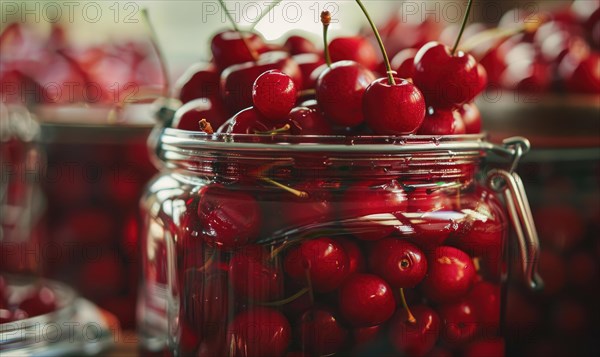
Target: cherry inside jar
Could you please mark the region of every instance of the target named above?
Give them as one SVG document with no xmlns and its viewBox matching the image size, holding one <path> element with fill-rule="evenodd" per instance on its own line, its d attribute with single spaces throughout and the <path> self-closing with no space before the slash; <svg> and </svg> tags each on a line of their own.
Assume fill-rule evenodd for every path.
<svg viewBox="0 0 600 357">
<path fill-rule="evenodd" d="M 162 171 L 149 185 L 141 204 L 144 221 L 141 297 L 138 308 L 138 323 L 145 352 L 169 351 L 173 355 L 215 356 L 285 356 L 360 355 L 367 353 L 424 356 L 432 353 L 469 356 L 484 348 L 488 355 L 504 355 L 501 327 L 508 221 L 502 205 L 493 192 L 478 180 L 479 166 L 490 144 L 478 135 L 442 137 L 341 137 L 225 136 L 186 132 L 173 129 L 156 129 L 151 139 Z"/>
</svg>

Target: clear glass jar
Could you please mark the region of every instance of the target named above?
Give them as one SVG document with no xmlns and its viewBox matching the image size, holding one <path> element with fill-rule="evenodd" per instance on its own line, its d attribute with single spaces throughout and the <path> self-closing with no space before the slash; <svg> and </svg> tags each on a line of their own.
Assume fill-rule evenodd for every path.
<svg viewBox="0 0 600 357">
<path fill-rule="evenodd" d="M 138 323 L 143 351 L 180 356 L 256 356 L 397 354 L 422 355 L 434 352 L 469 355 L 482 350 L 502 355 L 504 350 L 502 335 L 503 288 L 508 266 L 505 262 L 509 221 L 501 203 L 479 174 L 478 166 L 490 149 L 507 157 L 519 157 L 522 149 L 520 145 L 494 146 L 482 136 L 424 137 L 298 137 L 207 134 L 157 128 L 149 141 L 156 151 L 156 163 L 162 172 L 151 181 L 142 200 L 142 280 L 138 309 Z M 523 209 L 522 192 L 511 186 L 506 197 Z M 498 188 L 496 178 L 506 174 L 508 184 L 513 174 L 496 170 L 486 180 Z M 529 252 L 535 257 L 537 247 L 534 235 L 527 235 Z M 523 259 L 531 277 L 536 259 Z"/>
</svg>

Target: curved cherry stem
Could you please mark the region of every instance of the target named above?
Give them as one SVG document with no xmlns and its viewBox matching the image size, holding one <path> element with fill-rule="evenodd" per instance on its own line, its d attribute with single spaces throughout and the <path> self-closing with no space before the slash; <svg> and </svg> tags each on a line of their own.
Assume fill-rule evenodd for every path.
<svg viewBox="0 0 600 357">
<path fill-rule="evenodd" d="M 309 296 L 311 304 L 312 305 L 314 305 L 315 300 L 314 297 L 314 293 L 312 284 L 312 280 L 310 276 L 310 272 L 309 267 L 306 267 L 305 270 L 305 274 L 307 282 Z"/>
<path fill-rule="evenodd" d="M 222 9 L 225 13 L 233 27 L 234 31 L 238 33 L 245 46 L 251 55 L 254 60 L 254 61 L 258 61 L 259 56 L 257 52 L 251 47 L 243 33 L 239 28 L 235 20 L 227 9 L 224 0 L 219 0 L 220 5 Z"/>
<path fill-rule="evenodd" d="M 307 198 L 309 194 L 303 191 L 297 190 L 285 185 L 278 182 L 272 179 L 265 177 L 260 177 L 258 178 L 262 180 L 273 185 L 291 193 L 292 194 L 300 198 Z"/>
<path fill-rule="evenodd" d="M 269 5 L 251 25 L 252 26 L 248 29 L 252 32 L 255 28 L 265 16 L 271 12 L 276 6 L 280 4 L 282 0 L 277 0 Z"/>
<path fill-rule="evenodd" d="M 400 292 L 401 302 L 404 308 L 406 309 L 408 317 L 408 321 L 413 324 L 417 322 L 416 319 L 412 313 L 409 308 L 405 297 L 404 290 L 403 288 L 400 288 Z"/>
<path fill-rule="evenodd" d="M 332 63 L 329 49 L 328 38 L 328 29 L 331 22 L 331 15 L 329 11 L 326 10 L 321 13 L 321 21 L 323 25 L 323 31 L 324 51 L 324 55 L 326 63 L 328 67 L 331 67 Z"/>
<path fill-rule="evenodd" d="M 471 7 L 472 9 L 472 4 L 473 0 L 469 0 L 466 10 L 465 15 L 462 22 L 460 30 L 455 43 L 452 49 L 451 54 L 454 55 L 457 49 L 464 31 L 466 27 L 470 13 Z"/>
<path fill-rule="evenodd" d="M 168 97 L 169 95 L 170 78 L 165 59 L 164 54 L 160 47 L 156 31 L 151 21 L 150 20 L 147 8 L 143 8 L 141 14 L 143 20 L 145 24 L 150 33 L 151 44 L 155 51 L 157 55 L 159 60 L 159 64 L 161 68 L 165 82 L 163 88 L 163 96 Z"/>
<path fill-rule="evenodd" d="M 393 74 L 394 72 L 391 67 L 390 61 L 384 46 L 382 39 L 376 26 L 362 2 L 361 0 L 355 0 L 363 12 L 367 19 L 374 33 L 383 56 L 387 72 L 388 81 L 391 86 L 396 84 Z"/>
<path fill-rule="evenodd" d="M 309 291 L 309 289 L 308 288 L 304 288 L 287 298 L 277 301 L 260 303 L 260 305 L 265 306 L 273 307 L 277 307 L 285 305 L 294 301 L 301 297 Z"/>
</svg>

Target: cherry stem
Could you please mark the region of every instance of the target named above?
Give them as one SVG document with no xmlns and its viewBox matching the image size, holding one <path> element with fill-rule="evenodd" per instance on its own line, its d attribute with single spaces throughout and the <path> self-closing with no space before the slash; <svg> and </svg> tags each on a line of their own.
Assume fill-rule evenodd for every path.
<svg viewBox="0 0 600 357">
<path fill-rule="evenodd" d="M 393 75 L 394 71 L 392 70 L 389 58 L 380 34 L 376 26 L 362 2 L 361 0 L 355 0 L 363 12 L 367 19 L 374 33 L 383 56 L 387 72 L 388 81 L 390 85 L 395 85 L 396 83 Z"/>
<path fill-rule="evenodd" d="M 273 2 L 260 14 L 260 15 L 252 24 L 249 30 L 251 31 L 255 29 L 255 28 L 265 16 L 271 12 L 276 6 L 280 4 L 282 0 L 278 0 Z"/>
<path fill-rule="evenodd" d="M 146 26 L 150 33 L 151 44 L 155 51 L 157 55 L 159 60 L 159 64 L 161 68 L 165 82 L 163 88 L 163 96 L 166 97 L 169 95 L 169 87 L 170 83 L 169 74 L 166 63 L 166 60 L 164 56 L 164 53 L 159 45 L 159 43 L 156 31 L 151 21 L 150 20 L 147 8 L 143 8 L 141 14 L 142 18 L 146 25 Z"/>
<path fill-rule="evenodd" d="M 461 28 L 451 52 L 451 55 L 454 55 L 457 49 L 464 31 L 466 27 L 466 24 L 468 21 L 469 16 L 472 5 L 472 0 L 469 0 L 467 6 L 466 12 L 462 22 Z"/>
<path fill-rule="evenodd" d="M 314 305 L 314 301 L 315 301 L 314 297 L 314 293 L 312 285 L 312 280 L 310 276 L 310 271 L 308 267 L 306 267 L 305 270 L 305 274 L 307 282 L 308 288 L 309 296 L 311 303 L 311 305 Z"/>
<path fill-rule="evenodd" d="M 300 198 L 306 198 L 308 197 L 308 193 L 294 189 L 288 186 L 282 184 L 276 181 L 266 177 L 258 177 L 262 180 L 275 186 L 285 190 Z"/>
<path fill-rule="evenodd" d="M 237 25 L 234 18 L 232 16 L 227 9 L 224 0 L 219 0 L 220 5 L 222 9 L 225 13 L 231 23 L 234 30 L 234 31 L 238 33 L 245 46 L 253 58 L 255 62 L 258 61 L 259 57 L 257 52 L 250 46 L 247 39 Z"/>
<path fill-rule="evenodd" d="M 324 50 L 324 54 L 326 63 L 328 67 L 331 67 L 332 63 L 328 44 L 328 29 L 331 22 L 331 15 L 329 11 L 326 10 L 321 13 L 321 21 L 323 25 L 323 32 Z"/>
<path fill-rule="evenodd" d="M 475 257 L 474 259 L 473 257 L 473 264 L 476 271 L 477 272 L 479 272 L 481 270 L 480 259 L 479 257 Z"/>
<path fill-rule="evenodd" d="M 313 95 L 316 95 L 316 90 L 314 89 L 304 89 L 306 90 L 299 91 L 297 95 L 297 97 L 301 97 Z"/>
<path fill-rule="evenodd" d="M 404 290 L 403 288 L 400 288 L 400 292 L 401 302 L 404 308 L 406 309 L 408 317 L 408 321 L 413 324 L 417 322 L 416 319 L 412 313 L 409 308 L 405 297 Z"/>
<path fill-rule="evenodd" d="M 274 130 L 264 131 L 259 131 L 255 130 L 255 134 L 260 135 L 274 135 L 287 132 L 288 131 L 292 128 L 291 127 L 289 124 L 286 124 L 280 128 L 272 129 Z"/>
<path fill-rule="evenodd" d="M 498 40 L 506 38 L 522 32 L 528 32 L 535 31 L 536 28 L 539 27 L 539 22 L 532 25 L 529 22 L 523 25 L 518 27 L 503 29 L 505 28 L 493 28 L 480 32 L 466 40 L 460 48 L 465 52 L 470 52 L 475 48 L 483 43 L 493 40 Z"/>
<path fill-rule="evenodd" d="M 270 302 L 260 303 L 260 305 L 272 307 L 276 307 L 285 305 L 292 302 L 296 300 L 308 292 L 309 292 L 309 288 L 304 288 L 287 298 L 280 300 L 272 302 Z"/>
<path fill-rule="evenodd" d="M 199 124 L 200 130 L 208 134 L 213 134 L 214 132 L 214 131 L 210 123 L 205 119 L 201 119 L 199 122 Z"/>
</svg>

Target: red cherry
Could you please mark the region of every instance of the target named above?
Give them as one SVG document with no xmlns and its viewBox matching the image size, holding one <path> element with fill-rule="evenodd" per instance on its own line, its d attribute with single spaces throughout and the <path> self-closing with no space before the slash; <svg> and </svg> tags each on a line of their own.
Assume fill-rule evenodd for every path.
<svg viewBox="0 0 600 357">
<path fill-rule="evenodd" d="M 221 333 L 225 333 L 222 321 L 228 315 L 229 299 L 227 280 L 227 275 L 221 272 L 214 273 L 198 272 L 193 268 L 185 272 L 183 296 L 184 305 L 183 310 L 187 319 L 188 326 L 203 336 L 215 336 Z"/>
<path fill-rule="evenodd" d="M 400 352 L 410 356 L 424 356 L 430 351 L 437 342 L 440 331 L 440 319 L 435 311 L 424 305 L 418 305 L 411 308 L 412 313 L 416 319 L 416 323 L 409 322 L 406 309 L 399 310 L 390 322 L 389 338 L 396 349 Z"/>
<path fill-rule="evenodd" d="M 270 255 L 264 247 L 255 245 L 251 245 L 243 248 L 235 253 L 229 263 L 229 271 L 230 283 L 235 293 L 241 297 L 257 301 L 268 301 L 280 298 L 283 290 L 283 285 L 282 272 L 270 261 Z"/>
<path fill-rule="evenodd" d="M 391 61 L 391 67 L 397 71 L 396 77 L 407 79 L 413 78 L 414 74 L 414 60 L 417 50 L 413 48 L 408 48 L 399 52 L 395 55 Z"/>
<path fill-rule="evenodd" d="M 290 342 L 291 328 L 286 318 L 280 313 L 272 309 L 258 307 L 247 311 L 242 312 L 235 317 L 228 327 L 227 342 L 226 346 L 230 346 L 227 350 L 234 355 L 242 355 L 250 357 L 278 357 L 284 354 L 287 349 Z"/>
<path fill-rule="evenodd" d="M 328 119 L 337 124 L 343 126 L 356 126 L 362 123 L 364 119 L 362 108 L 363 95 L 366 89 L 375 79 L 373 73 L 358 63 L 351 61 L 341 61 L 333 64 L 319 75 L 316 86 L 316 96 L 319 104 Z"/>
<path fill-rule="evenodd" d="M 376 326 L 362 327 L 357 327 L 352 330 L 352 340 L 355 348 L 359 349 L 364 347 L 368 345 L 376 339 L 382 329 L 382 325 L 374 325 Z"/>
<path fill-rule="evenodd" d="M 329 49 L 332 62 L 345 61 L 352 61 L 360 64 L 366 68 L 372 70 L 376 70 L 378 63 L 378 59 L 376 50 L 368 40 L 362 37 L 354 36 L 352 37 L 339 37 L 332 40 L 329 44 Z"/>
<path fill-rule="evenodd" d="M 254 107 L 250 107 L 241 111 L 234 116 L 232 118 L 230 122 L 231 124 L 228 130 L 228 133 L 235 134 L 255 134 L 259 132 L 267 132 L 273 129 L 273 128 L 268 122 Z"/>
<path fill-rule="evenodd" d="M 394 295 L 389 285 L 382 279 L 376 275 L 368 274 L 353 274 L 343 283 L 338 292 L 339 300 L 339 306 L 342 316 L 354 326 L 363 327 L 378 325 L 388 320 L 394 313 L 396 306 Z"/>
<path fill-rule="evenodd" d="M 307 270 L 311 281 L 310 282 L 315 290 L 321 292 L 329 292 L 335 290 L 344 280 L 348 274 L 348 258 L 341 245 L 330 238 L 323 237 L 303 242 L 298 246 L 291 249 L 284 259 L 284 267 L 287 274 L 296 281 L 307 284 Z"/>
<path fill-rule="evenodd" d="M 435 302 L 449 302 L 457 299 L 465 295 L 470 288 L 476 275 L 474 265 L 470 257 L 464 252 L 458 249 L 447 246 L 441 246 L 434 249 L 428 257 L 428 273 L 423 282 L 423 286 L 426 297 Z"/>
<path fill-rule="evenodd" d="M 471 303 L 471 307 L 475 310 L 476 320 L 484 329 L 484 334 L 487 336 L 497 332 L 500 326 L 500 314 L 501 310 L 500 301 L 500 288 L 498 285 L 483 281 L 475 283 L 468 295 L 467 298 Z"/>
<path fill-rule="evenodd" d="M 464 103 L 458 110 L 458 112 L 461 117 L 465 127 L 466 134 L 477 134 L 481 133 L 482 127 L 482 123 L 481 114 L 477 106 L 473 103 Z"/>
<path fill-rule="evenodd" d="M 301 89 L 314 89 L 316 85 L 317 79 L 320 74 L 327 67 L 323 58 L 321 55 L 310 53 L 306 53 L 293 56 L 292 58 L 299 66 L 302 76 L 303 81 Z"/>
<path fill-rule="evenodd" d="M 451 201 L 441 190 L 423 187 L 415 187 L 409 186 L 408 193 L 408 212 L 428 212 L 446 210 L 451 209 Z"/>
<path fill-rule="evenodd" d="M 307 351 L 313 355 L 321 356 L 334 354 L 342 349 L 345 345 L 348 334 L 347 329 L 343 327 L 339 320 L 329 308 L 319 307 L 314 307 L 303 313 L 295 327 L 295 334 L 303 350 Z"/>
<path fill-rule="evenodd" d="M 348 273 L 361 273 L 365 271 L 366 267 L 365 257 L 363 256 L 362 251 L 358 244 L 352 240 L 347 238 L 337 238 L 336 240 L 340 243 L 346 253 L 348 257 L 349 264 Z"/>
<path fill-rule="evenodd" d="M 424 94 L 427 105 L 439 108 L 450 108 L 472 100 L 479 92 L 479 80 L 476 60 L 469 54 L 459 51 L 452 55 L 449 47 L 435 42 L 430 42 L 419 49 L 414 60 L 414 83 Z"/>
<path fill-rule="evenodd" d="M 277 70 L 282 72 L 291 77 L 296 87 L 300 88 L 302 84 L 301 72 L 299 66 L 284 52 L 269 52 L 260 55 L 257 61 L 247 62 L 230 66 L 225 69 L 221 75 L 221 89 L 224 102 L 230 113 L 235 113 L 252 105 L 252 99 L 253 85 L 257 78 L 263 73 L 270 70 Z"/>
<path fill-rule="evenodd" d="M 212 64 L 204 63 L 196 63 L 188 68 L 182 76 L 180 77 L 175 85 L 177 96 L 181 101 L 184 104 L 194 99 L 201 98 L 218 98 L 220 95 L 219 89 L 220 81 L 220 76 Z"/>
<path fill-rule="evenodd" d="M 330 124 L 327 121 L 321 112 L 316 106 L 312 107 L 306 107 L 297 107 L 292 110 L 289 116 L 290 120 L 296 124 L 292 126 L 292 135 L 331 135 L 333 131 Z"/>
<path fill-rule="evenodd" d="M 421 250 L 412 244 L 402 240 L 394 238 L 386 238 L 375 243 L 372 248 L 369 255 L 369 265 L 372 271 L 382 277 L 394 288 L 407 288 L 414 287 L 422 281 L 427 271 L 427 261 Z"/>
<path fill-rule="evenodd" d="M 243 192 L 227 189 L 219 185 L 211 185 L 203 187 L 199 193 L 200 199 L 198 207 L 198 214 L 203 230 L 202 234 L 204 239 L 207 244 L 225 249 L 229 249 L 239 247 L 254 241 L 258 236 L 261 220 L 260 209 L 255 198 Z"/>
<path fill-rule="evenodd" d="M 457 110 L 449 109 L 434 109 L 429 106 L 425 119 L 419 128 L 417 133 L 420 135 L 458 135 L 466 133 L 465 125 L 460 114 Z"/>
<path fill-rule="evenodd" d="M 57 308 L 57 304 L 56 297 L 54 293 L 50 288 L 46 287 L 41 287 L 40 289 L 35 291 L 24 299 L 19 303 L 18 308 L 24 311 L 29 317 L 33 317 L 49 313 L 55 311 Z"/>
<path fill-rule="evenodd" d="M 545 93 L 550 89 L 551 81 L 551 69 L 549 65 L 539 60 L 522 60 L 510 63 L 501 76 L 500 81 L 503 87 L 515 91 L 525 93 Z"/>
<path fill-rule="evenodd" d="M 490 357 L 501 357 L 505 356 L 505 343 L 504 339 L 500 338 L 490 338 L 488 339 L 480 340 L 472 342 L 465 347 L 463 353 L 463 357 L 479 357 L 483 356 Z"/>
<path fill-rule="evenodd" d="M 477 315 L 474 307 L 474 303 L 466 299 L 461 299 L 459 301 L 442 305 L 439 309 L 439 316 L 442 322 L 442 337 L 449 345 L 458 345 L 467 342 L 473 338 L 478 330 L 480 321 Z"/>
<path fill-rule="evenodd" d="M 220 69 L 223 69 L 232 65 L 252 61 L 254 60 L 254 56 L 251 50 L 258 52 L 260 52 L 264 45 L 262 38 L 255 33 L 249 33 L 247 32 L 242 34 L 236 31 L 231 30 L 218 33 L 211 39 L 211 49 L 215 62 Z"/>
<path fill-rule="evenodd" d="M 252 93 L 252 99 L 255 107 L 264 117 L 272 122 L 279 123 L 285 121 L 286 117 L 295 105 L 297 97 L 297 89 L 291 77 L 277 70 L 273 70 L 262 73 L 254 83 Z"/>
<path fill-rule="evenodd" d="M 560 63 L 559 72 L 564 79 L 566 88 L 571 92 L 578 93 L 587 93 L 596 94 L 600 93 L 600 69 L 600 53 L 594 52 L 587 57 L 579 61 L 573 56 L 569 55 Z"/>
<path fill-rule="evenodd" d="M 291 55 L 310 54 L 317 54 L 318 51 L 314 43 L 302 36 L 297 35 L 293 35 L 288 37 L 283 46 Z"/>
<path fill-rule="evenodd" d="M 378 240 L 387 237 L 395 231 L 395 226 L 389 224 L 390 219 L 397 221 L 397 217 L 391 214 L 401 212 L 405 212 L 407 205 L 407 196 L 403 189 L 395 180 L 389 183 L 367 182 L 362 182 L 355 184 L 347 189 L 340 200 L 338 208 L 338 216 L 345 228 L 355 236 L 362 240 Z"/>
<path fill-rule="evenodd" d="M 363 98 L 363 111 L 367 124 L 376 134 L 395 135 L 401 135 L 414 133 L 422 123 L 425 116 L 425 101 L 422 92 L 410 82 L 399 78 L 395 78 L 396 84 L 390 84 L 387 78 L 380 78 L 371 83 L 364 93 Z"/>
<path fill-rule="evenodd" d="M 295 196 L 284 202 L 281 208 L 282 218 L 288 228 L 293 227 L 299 227 L 312 224 L 330 222 L 334 221 L 333 201 L 333 195 L 330 189 L 330 182 L 321 180 L 308 180 L 294 186 L 294 189 L 307 193 L 309 197 L 297 197 Z"/>
<path fill-rule="evenodd" d="M 185 104 L 177 110 L 174 116 L 172 127 L 183 130 L 194 131 L 200 131 L 201 129 L 199 123 L 201 119 L 206 119 L 215 130 L 225 123 L 227 115 L 219 98 L 197 98 L 199 99 L 194 99 Z"/>
</svg>

